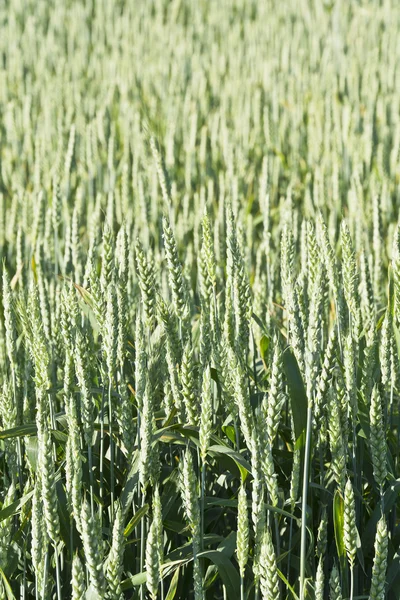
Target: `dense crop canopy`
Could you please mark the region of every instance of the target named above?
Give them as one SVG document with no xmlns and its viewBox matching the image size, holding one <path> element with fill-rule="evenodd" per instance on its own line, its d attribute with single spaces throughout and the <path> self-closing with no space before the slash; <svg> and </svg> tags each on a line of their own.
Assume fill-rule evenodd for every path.
<svg viewBox="0 0 400 600">
<path fill-rule="evenodd" d="M 63 0 L 10 0 L 0 3 L 0 553 L 0 598 L 43 599 L 281 600 L 396 599 L 400 597 L 399 525 L 400 453 L 400 81 L 400 7 L 395 0 L 285 0 Z"/>
</svg>

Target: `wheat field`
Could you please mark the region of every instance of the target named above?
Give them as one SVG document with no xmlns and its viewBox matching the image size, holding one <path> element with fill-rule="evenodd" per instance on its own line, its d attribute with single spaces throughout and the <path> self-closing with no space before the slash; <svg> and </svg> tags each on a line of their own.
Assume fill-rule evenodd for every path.
<svg viewBox="0 0 400 600">
<path fill-rule="evenodd" d="M 3 0 L 0 9 L 0 600 L 136 600 L 397 600 L 400 596 L 400 5 L 394 0 L 135 0 Z"/>
</svg>

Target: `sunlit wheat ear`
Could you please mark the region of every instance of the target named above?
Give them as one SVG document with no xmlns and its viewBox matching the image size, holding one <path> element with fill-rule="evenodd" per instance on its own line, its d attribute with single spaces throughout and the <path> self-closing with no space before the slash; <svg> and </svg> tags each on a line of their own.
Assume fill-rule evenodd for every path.
<svg viewBox="0 0 400 600">
<path fill-rule="evenodd" d="M 146 384 L 147 354 L 143 326 L 141 319 L 137 316 L 136 320 L 135 337 L 135 397 L 136 405 L 139 411 L 142 411 L 143 407 L 143 397 Z"/>
<path fill-rule="evenodd" d="M 116 344 L 115 352 L 116 364 L 115 366 L 118 372 L 114 379 L 119 381 L 121 380 L 127 354 L 128 317 L 127 319 L 128 305 L 128 299 L 125 287 L 119 281 L 115 291 L 116 295 L 116 329 L 115 333 L 116 337 Z"/>
<path fill-rule="evenodd" d="M 236 355 L 232 349 L 229 355 L 229 365 L 233 376 L 234 398 L 239 414 L 243 435 L 247 446 L 250 450 L 251 444 L 252 432 L 254 428 L 254 418 L 247 387 L 245 373 L 242 366 L 238 361 Z"/>
<path fill-rule="evenodd" d="M 169 379 L 169 387 L 171 391 L 172 399 L 180 421 L 185 423 L 187 420 L 186 415 L 187 409 L 185 404 L 179 379 L 178 364 L 177 366 L 176 346 L 172 345 L 175 339 L 173 332 L 172 333 L 169 328 L 166 331 L 166 357 L 167 371 Z M 180 355 L 180 345 L 177 349 Z M 183 391 L 187 392 L 187 389 Z"/>
<path fill-rule="evenodd" d="M 116 404 L 115 408 L 116 414 L 116 418 L 119 427 L 119 431 L 128 454 L 131 455 L 134 447 L 135 425 L 133 418 L 133 404 L 131 392 L 123 382 L 119 387 L 120 398 L 120 402 Z"/>
<path fill-rule="evenodd" d="M 105 319 L 106 309 L 106 298 L 105 289 L 102 288 L 101 279 L 98 275 L 94 264 L 92 264 L 91 267 L 89 279 L 90 289 L 90 294 L 92 299 L 92 303 L 93 311 L 95 315 L 99 328 L 103 328 Z"/>
<path fill-rule="evenodd" d="M 171 191 L 167 174 L 163 164 L 162 158 L 156 144 L 155 140 L 153 136 L 151 136 L 150 141 L 150 146 L 151 150 L 156 167 L 159 184 L 161 188 L 164 205 L 164 209 L 169 209 L 171 203 L 170 192 Z"/>
<path fill-rule="evenodd" d="M 344 443 L 340 418 L 340 409 L 338 404 L 338 400 L 335 393 L 331 392 L 329 396 L 328 414 L 329 414 L 328 424 L 329 430 L 329 442 L 331 453 L 331 469 L 335 480 L 340 489 L 344 491 L 345 483 L 346 451 L 346 447 Z"/>
<path fill-rule="evenodd" d="M 203 309 L 210 306 L 213 301 L 213 287 L 208 275 L 205 256 L 203 250 L 199 254 L 197 258 L 198 272 L 198 285 L 199 293 L 201 300 L 201 305 Z"/>
<path fill-rule="evenodd" d="M 185 515 L 186 518 L 193 536 L 194 544 L 197 544 L 199 537 L 199 532 L 200 516 L 198 498 L 198 484 L 194 469 L 193 462 L 190 450 L 189 449 L 185 451 L 180 474 L 180 488 Z"/>
<path fill-rule="evenodd" d="M 75 369 L 78 383 L 78 387 L 80 394 L 80 398 L 81 416 L 85 439 L 86 445 L 90 446 L 92 444 L 94 407 L 90 391 L 89 377 L 87 359 L 87 342 L 79 330 L 78 329 L 76 336 L 75 350 L 74 354 L 75 360 Z"/>
<path fill-rule="evenodd" d="M 322 252 L 322 256 L 326 270 L 329 283 L 334 295 L 336 312 L 337 312 L 337 327 L 339 336 L 344 330 L 345 324 L 344 309 L 343 304 L 344 300 L 343 295 L 343 290 L 340 284 L 336 257 L 330 241 L 328 228 L 322 217 L 321 213 L 318 214 L 318 221 L 319 241 Z"/>
<path fill-rule="evenodd" d="M 211 227 L 209 218 L 207 212 L 203 218 L 202 223 L 203 241 L 202 250 L 209 280 L 213 290 L 216 285 L 216 268 L 214 250 L 214 243 L 212 237 Z"/>
<path fill-rule="evenodd" d="M 345 385 L 347 393 L 347 397 L 346 399 L 348 404 L 347 411 L 351 418 L 351 422 L 355 425 L 357 412 L 357 385 L 356 360 L 355 353 L 356 347 L 350 334 L 345 337 L 343 351 L 344 373 Z"/>
<path fill-rule="evenodd" d="M 224 336 L 228 343 L 229 347 L 234 347 L 234 341 L 235 319 L 233 310 L 232 283 L 229 277 L 227 280 L 225 294 L 225 307 L 223 324 L 223 328 Z"/>
<path fill-rule="evenodd" d="M 294 296 L 299 315 L 299 322 L 303 331 L 305 332 L 308 330 L 309 322 L 309 312 L 311 308 L 310 301 L 307 288 L 306 279 L 304 272 L 300 272 L 298 276 L 295 281 Z M 314 293 L 310 298 L 315 298 Z M 305 339 L 305 343 L 309 341 Z"/>
<path fill-rule="evenodd" d="M 150 330 L 152 329 L 155 321 L 156 307 L 156 285 L 153 265 L 149 262 L 139 241 L 137 241 L 135 250 L 138 278 L 142 302 L 144 309 L 146 323 Z"/>
<path fill-rule="evenodd" d="M 255 541 L 255 546 L 261 546 L 261 540 L 265 513 L 263 509 L 264 496 L 263 481 L 263 477 L 261 467 L 261 459 L 258 446 L 256 433 L 254 430 L 252 438 L 251 456 L 252 474 L 253 475 L 251 501 L 251 518 L 253 526 L 253 530 Z M 258 562 L 256 559 L 253 565 L 253 571 L 256 571 Z"/>
<path fill-rule="evenodd" d="M 66 485 L 67 497 L 69 501 L 72 515 L 75 521 L 78 532 L 81 528 L 80 520 L 82 485 L 82 460 L 80 448 L 80 433 L 78 424 L 76 418 L 71 417 L 69 427 L 69 435 L 66 448 Z"/>
<path fill-rule="evenodd" d="M 303 377 L 305 377 L 305 365 L 304 356 L 306 339 L 305 341 L 305 333 L 301 316 L 301 309 L 299 303 L 297 294 L 294 292 L 290 292 L 287 298 L 286 308 L 288 313 L 289 325 L 289 337 L 291 345 Z"/>
<path fill-rule="evenodd" d="M 39 243 L 36 251 L 37 269 L 37 282 L 38 300 L 39 314 L 42 326 L 44 336 L 48 344 L 51 343 L 53 335 L 51 321 L 51 310 L 49 298 L 49 289 L 45 278 L 44 269 L 44 250 L 43 243 Z"/>
<path fill-rule="evenodd" d="M 383 427 L 382 404 L 380 394 L 377 386 L 375 386 L 372 393 L 370 408 L 370 446 L 372 459 L 374 478 L 379 489 L 382 491 L 387 475 L 387 466 L 385 433 Z"/>
<path fill-rule="evenodd" d="M 86 561 L 86 567 L 89 574 L 90 584 L 100 599 L 105 598 L 106 590 L 106 585 L 103 566 L 103 545 L 98 515 L 91 515 L 90 507 L 85 500 L 82 506 L 81 518 L 82 528 L 81 535 Z"/>
<path fill-rule="evenodd" d="M 306 236 L 307 248 L 307 267 L 308 281 L 307 281 L 311 297 L 321 268 L 321 259 L 318 246 L 317 239 L 315 233 L 315 228 L 312 222 L 308 221 L 307 224 Z"/>
<path fill-rule="evenodd" d="M 159 489 L 158 485 L 156 485 L 154 490 L 153 505 L 153 520 L 155 524 L 157 532 L 157 549 L 159 557 L 160 573 L 161 577 L 161 566 L 164 561 L 164 536 L 163 521 L 162 508 L 160 496 Z"/>
<path fill-rule="evenodd" d="M 283 391 L 283 383 L 282 352 L 277 340 L 276 338 L 274 341 L 274 350 L 271 368 L 268 393 L 264 396 L 262 405 L 264 417 L 266 418 L 267 424 L 267 433 L 272 445 L 274 441 L 278 430 L 281 413 L 286 397 Z"/>
<path fill-rule="evenodd" d="M 79 312 L 79 306 L 77 301 L 76 292 L 72 286 L 69 288 L 64 288 L 61 301 L 61 313 L 60 317 L 61 321 L 61 334 L 63 338 L 65 349 L 71 351 L 73 346 L 76 330 L 79 320 L 80 315 Z"/>
<path fill-rule="evenodd" d="M 115 512 L 115 518 L 112 531 L 112 536 L 111 547 L 105 565 L 105 574 L 108 586 L 108 597 L 112 600 L 119 600 L 121 596 L 121 588 L 120 583 L 122 578 L 123 568 L 123 562 L 125 546 L 124 529 L 124 520 L 122 510 L 119 503 Z"/>
<path fill-rule="evenodd" d="M 69 189 L 69 180 L 71 171 L 71 167 L 74 155 L 76 135 L 76 127 L 74 123 L 72 123 L 70 128 L 67 149 L 65 155 L 64 167 L 65 179 Z"/>
<path fill-rule="evenodd" d="M 118 279 L 121 285 L 126 292 L 128 291 L 128 286 L 130 274 L 130 255 L 131 251 L 130 244 L 130 237 L 129 228 L 126 224 L 122 224 L 119 229 L 116 240 L 115 257 L 116 264 L 115 264 L 118 275 Z"/>
<path fill-rule="evenodd" d="M 154 413 L 154 396 L 153 391 L 149 382 L 147 382 L 143 398 L 142 421 L 141 420 L 140 439 L 139 470 L 139 480 L 144 493 L 149 485 L 154 486 L 157 480 L 160 463 L 159 465 L 158 447 L 157 443 L 154 443 L 154 432 L 155 428 Z"/>
<path fill-rule="evenodd" d="M 306 365 L 307 387 L 307 394 L 310 402 L 314 403 L 315 391 L 314 393 L 315 380 L 319 371 L 319 359 L 322 341 L 322 320 L 323 298 L 324 276 L 322 269 L 320 268 L 317 273 L 314 285 L 312 298 L 310 299 L 307 333 L 306 348 Z"/>
<path fill-rule="evenodd" d="M 361 370 L 361 389 L 366 401 L 369 403 L 374 383 L 374 370 L 377 360 L 377 336 L 373 324 L 366 334 L 366 345 L 364 349 Z"/>
<path fill-rule="evenodd" d="M 174 309 L 176 314 L 181 321 L 185 319 L 186 317 L 187 293 L 185 281 L 183 277 L 182 266 L 179 260 L 177 246 L 171 226 L 167 217 L 163 217 L 163 235 L 166 258 L 169 276 L 169 283 L 172 295 Z"/>
<path fill-rule="evenodd" d="M 347 442 L 349 438 L 352 411 L 350 406 L 349 397 L 346 387 L 345 381 L 340 370 L 337 370 L 335 374 L 336 376 L 334 382 L 333 390 L 336 396 L 338 409 L 343 441 L 345 448 L 347 448 Z M 344 348 L 344 354 L 347 352 Z"/>
<path fill-rule="evenodd" d="M 47 342 L 44 333 L 40 313 L 38 294 L 36 286 L 32 284 L 29 291 L 27 306 L 24 307 L 24 312 L 20 312 L 23 330 L 25 335 L 29 351 L 35 370 L 34 380 L 37 393 L 37 404 L 38 412 L 35 418 L 39 421 L 43 421 L 44 415 L 42 411 L 44 408 L 41 401 L 46 393 L 50 386 L 49 373 L 49 364 L 50 360 Z"/>
<path fill-rule="evenodd" d="M 344 543 L 350 567 L 353 568 L 355 560 L 357 548 L 357 531 L 356 522 L 355 503 L 353 487 L 350 480 L 348 479 L 345 486 L 344 503 Z"/>
<path fill-rule="evenodd" d="M 397 322 L 400 322 L 400 225 L 397 224 L 393 238 L 392 253 L 392 259 L 391 263 L 393 276 L 394 289 L 395 297 L 395 313 Z"/>
<path fill-rule="evenodd" d="M 295 291 L 293 266 L 294 256 L 294 249 L 293 236 L 288 228 L 289 227 L 285 227 L 282 234 L 281 241 L 281 265 L 282 287 L 284 305 L 287 313 L 289 332 L 289 340 L 292 347 L 301 371 L 303 374 L 305 371 L 304 353 L 305 345 L 305 335 L 298 299 Z"/>
<path fill-rule="evenodd" d="M 320 374 L 317 383 L 317 388 L 314 403 L 314 421 L 313 423 L 314 429 L 318 429 L 324 406 L 324 399 L 326 398 L 329 387 L 332 380 L 332 373 L 336 362 L 337 344 L 337 332 L 336 328 L 333 328 L 330 333 L 327 345 L 324 354 L 324 360 Z"/>
<path fill-rule="evenodd" d="M 375 553 L 372 574 L 371 590 L 370 591 L 369 600 L 384 600 L 385 596 L 386 572 L 387 566 L 388 544 L 388 534 L 386 522 L 384 517 L 382 516 L 377 525 L 374 548 L 375 548 Z"/>
<path fill-rule="evenodd" d="M 80 559 L 77 554 L 73 557 L 72 568 L 72 574 L 71 581 L 72 593 L 71 600 L 81 600 L 84 598 L 86 589 L 85 580 L 85 575 L 83 567 Z"/>
<path fill-rule="evenodd" d="M 352 325 L 352 330 L 356 338 L 359 336 L 361 323 L 360 316 L 360 302 L 358 288 L 359 280 L 354 250 L 349 228 L 347 222 L 343 220 L 341 227 L 342 268 L 344 293 L 351 319 Z"/>
<path fill-rule="evenodd" d="M 197 395 L 197 380 L 195 370 L 195 363 L 192 346 L 188 340 L 185 346 L 183 354 L 181 367 L 179 375 L 182 388 L 182 395 L 184 400 L 186 412 L 188 416 L 189 423 L 196 425 L 199 420 L 199 410 L 200 408 Z"/>
<path fill-rule="evenodd" d="M 381 338 L 379 348 L 380 362 L 382 383 L 386 390 L 387 390 L 390 384 L 391 376 L 391 352 L 392 330 L 392 318 L 390 312 L 386 311 L 381 330 Z"/>
<path fill-rule="evenodd" d="M 260 454 L 261 468 L 264 478 L 266 490 L 270 501 L 273 506 L 277 506 L 279 501 L 277 476 L 275 470 L 274 461 L 272 451 L 272 444 L 266 432 L 262 429 L 258 423 L 257 423 L 255 428 L 256 436 L 258 440 L 258 450 Z"/>
<path fill-rule="evenodd" d="M 193 580 L 194 596 L 195 600 L 204 600 L 203 579 L 201 574 L 200 565 L 199 559 L 195 558 L 193 562 Z"/>
<path fill-rule="evenodd" d="M 156 600 L 160 578 L 160 574 L 159 555 L 157 549 L 157 527 L 155 522 L 153 521 L 150 527 L 146 543 L 146 575 L 147 573 L 146 583 L 151 599 Z"/>
<path fill-rule="evenodd" d="M 382 223 L 381 199 L 377 193 L 372 193 L 372 213 L 373 235 L 372 250 L 373 248 L 373 279 L 374 295 L 378 302 L 379 302 L 382 295 L 382 270 L 383 262 L 386 258 L 386 253 L 384 248 L 382 242 L 384 236 Z"/>
<path fill-rule="evenodd" d="M 238 499 L 237 535 L 237 544 L 236 553 L 241 577 L 244 577 L 245 569 L 249 555 L 249 524 L 248 517 L 247 498 L 245 486 L 242 484 L 239 490 Z"/>
<path fill-rule="evenodd" d="M 113 277 L 114 261 L 114 237 L 111 229 L 109 223 L 106 223 L 103 234 L 102 259 L 102 265 L 100 283 L 103 294 L 105 293 L 108 285 L 111 281 Z"/>
<path fill-rule="evenodd" d="M 279 581 L 277 569 L 275 553 L 270 532 L 268 528 L 266 528 L 263 539 L 260 560 L 260 581 L 261 593 L 263 600 L 275 600 L 280 597 L 279 588 Z"/>
<path fill-rule="evenodd" d="M 369 263 L 367 254 L 363 251 L 360 257 L 360 291 L 362 310 L 364 328 L 370 327 L 374 320 L 375 314 L 375 301 Z"/>
<path fill-rule="evenodd" d="M 76 282 L 81 280 L 82 265 L 81 260 L 81 251 L 82 251 L 79 233 L 80 208 L 79 203 L 79 195 L 77 198 L 77 202 L 74 208 L 71 219 L 71 254 L 74 278 Z"/>
<path fill-rule="evenodd" d="M 193 581 L 195 598 L 200 600 L 204 596 L 202 587 L 202 580 L 199 562 L 197 558 L 197 554 L 200 548 L 200 513 L 198 497 L 198 482 L 194 470 L 190 449 L 187 449 L 184 455 L 180 473 L 180 488 L 185 517 L 190 529 L 192 536 L 192 542 L 194 559 L 193 568 Z"/>
<path fill-rule="evenodd" d="M 31 539 L 31 547 L 32 561 L 37 589 L 42 589 L 42 583 L 44 576 L 44 562 L 49 540 L 43 514 L 43 504 L 41 498 L 41 483 L 39 478 L 35 483 L 32 505 Z"/>
<path fill-rule="evenodd" d="M 226 212 L 227 224 L 227 264 L 229 271 L 229 280 L 232 287 L 233 307 L 235 327 L 235 339 L 234 344 L 239 353 L 247 354 L 249 339 L 249 319 L 251 314 L 252 302 L 248 280 L 243 255 L 238 241 L 236 224 L 231 204 L 228 203 Z"/>
<path fill-rule="evenodd" d="M 263 477 L 261 471 L 261 466 L 258 454 L 258 448 L 256 444 L 256 435 L 254 432 L 253 436 L 252 459 L 252 470 L 253 476 L 251 506 L 251 518 L 253 526 L 254 544 L 254 553 L 253 557 L 252 570 L 255 582 L 256 589 L 258 589 L 260 581 L 260 559 L 266 520 L 266 514 L 264 502 L 264 492 Z"/>
<path fill-rule="evenodd" d="M 200 455 L 203 463 L 206 461 L 207 453 L 210 441 L 212 430 L 212 398 L 211 373 L 209 365 L 204 372 L 203 377 L 201 397 L 201 409 L 199 433 Z"/>
<path fill-rule="evenodd" d="M 209 363 L 212 352 L 212 337 L 211 314 L 209 308 L 203 305 L 200 318 L 200 336 L 199 343 L 200 347 L 199 352 L 199 361 L 202 369 L 206 368 Z"/>
<path fill-rule="evenodd" d="M 212 356 L 218 377 L 218 381 L 222 391 L 222 396 L 224 404 L 224 410 L 234 418 L 236 418 L 238 414 L 238 408 L 235 402 L 234 397 L 233 374 L 229 366 L 229 345 L 224 334 L 221 337 L 213 347 L 212 352 Z"/>
<path fill-rule="evenodd" d="M 17 369 L 16 342 L 16 327 L 14 310 L 13 305 L 12 291 L 11 289 L 9 277 L 5 265 L 3 265 L 3 277 L 2 281 L 3 285 L 2 290 L 2 297 L 4 313 L 4 324 L 6 336 L 6 346 L 8 359 L 13 370 Z"/>
<path fill-rule="evenodd" d="M 55 485 L 55 470 L 53 460 L 53 446 L 50 434 L 45 426 L 38 436 L 39 454 L 39 463 L 41 471 L 41 488 L 43 507 L 44 518 L 48 534 L 53 543 L 57 544 L 59 540 L 60 530 L 60 523 L 58 514 L 56 488 Z"/>
<path fill-rule="evenodd" d="M 117 305 L 116 290 L 114 284 L 110 283 L 107 288 L 106 297 L 106 315 L 102 334 L 103 342 L 103 347 L 107 372 L 107 378 L 110 383 L 114 381 L 117 356 L 118 332 L 118 324 Z"/>
</svg>

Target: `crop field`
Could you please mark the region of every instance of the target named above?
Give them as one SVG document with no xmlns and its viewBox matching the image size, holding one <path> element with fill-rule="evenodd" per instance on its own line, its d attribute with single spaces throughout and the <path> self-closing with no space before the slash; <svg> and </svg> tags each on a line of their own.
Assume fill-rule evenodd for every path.
<svg viewBox="0 0 400 600">
<path fill-rule="evenodd" d="M 0 11 L 0 600 L 399 600 L 400 587 L 400 4 L 393 0 L 3 0 Z"/>
</svg>

